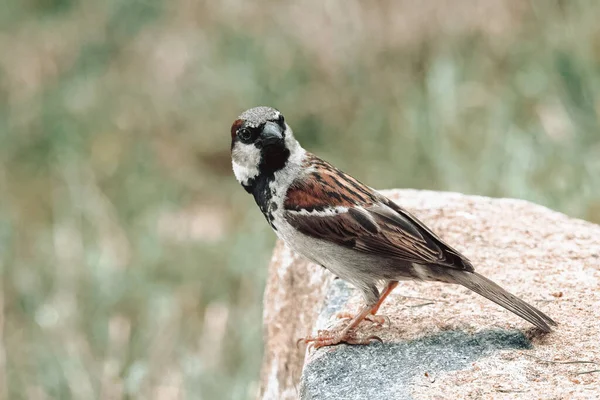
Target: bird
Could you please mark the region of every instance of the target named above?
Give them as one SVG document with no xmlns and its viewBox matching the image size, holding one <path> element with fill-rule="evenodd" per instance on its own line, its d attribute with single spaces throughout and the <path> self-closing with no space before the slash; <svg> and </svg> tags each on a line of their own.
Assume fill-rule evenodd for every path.
<svg viewBox="0 0 600 400">
<path fill-rule="evenodd" d="M 254 199 L 269 224 L 279 238 L 296 253 L 325 268 L 360 291 L 364 300 L 364 307 L 342 328 L 319 331 L 317 335 L 300 339 L 316 348 L 344 343 L 349 344 L 368 344 L 378 337 L 359 338 L 356 333 L 357 326 L 364 320 L 374 318 L 380 306 L 401 280 L 434 281 L 461 285 L 494 302 L 531 323 L 544 332 L 551 332 L 556 323 L 546 314 L 507 291 L 475 270 L 470 260 L 443 240 L 412 214 L 385 196 L 304 149 L 296 139 L 291 128 L 277 109 L 265 106 L 247 109 L 231 125 L 231 154 L 233 171 L 237 180 Z"/>
</svg>

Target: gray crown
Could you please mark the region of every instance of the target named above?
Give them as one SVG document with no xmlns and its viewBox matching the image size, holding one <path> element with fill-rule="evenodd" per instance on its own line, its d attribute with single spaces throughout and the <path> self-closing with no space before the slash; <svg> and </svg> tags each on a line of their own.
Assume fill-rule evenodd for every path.
<svg viewBox="0 0 600 400">
<path fill-rule="evenodd" d="M 274 121 L 278 119 L 280 115 L 279 111 L 273 108 L 265 106 L 261 106 L 249 109 L 242 113 L 238 118 L 246 121 L 246 125 L 252 127 L 258 127 L 268 121 Z"/>
</svg>

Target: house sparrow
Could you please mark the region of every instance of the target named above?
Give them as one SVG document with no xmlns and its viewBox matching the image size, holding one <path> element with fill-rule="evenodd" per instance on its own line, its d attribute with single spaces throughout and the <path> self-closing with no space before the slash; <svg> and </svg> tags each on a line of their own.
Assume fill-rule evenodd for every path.
<svg viewBox="0 0 600 400">
<path fill-rule="evenodd" d="M 386 197 L 302 148 L 280 111 L 269 107 L 256 107 L 243 112 L 231 126 L 231 154 L 234 174 L 247 192 L 251 194 L 274 231 L 291 249 L 358 288 L 364 296 L 365 306 L 343 329 L 319 332 L 318 336 L 302 339 L 318 347 L 341 343 L 360 344 L 368 343 L 373 337 L 362 339 L 355 336 L 354 329 L 364 318 L 372 318 L 386 297 L 401 280 L 437 281 L 461 285 L 487 298 L 528 321 L 546 333 L 551 331 L 550 325 L 557 325 L 550 317 L 476 272 L 468 259 L 442 240 L 415 217 Z"/>
</svg>

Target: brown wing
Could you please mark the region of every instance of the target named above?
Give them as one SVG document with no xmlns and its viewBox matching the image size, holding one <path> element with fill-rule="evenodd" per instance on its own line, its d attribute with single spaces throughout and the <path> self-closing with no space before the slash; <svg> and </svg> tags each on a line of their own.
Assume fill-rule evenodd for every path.
<svg viewBox="0 0 600 400">
<path fill-rule="evenodd" d="M 377 194 L 357 180 L 337 169 L 328 163 L 309 153 L 305 161 L 305 167 L 311 169 L 304 178 L 294 181 L 288 190 L 284 204 L 285 209 L 297 211 L 303 210 L 310 211 L 322 211 L 327 208 L 338 207 L 348 207 L 358 204 L 372 204 L 377 202 Z"/>
<path fill-rule="evenodd" d="M 474 271 L 471 263 L 457 251 L 450 247 L 416 218 L 388 199 L 326 163 L 324 168 L 319 168 L 319 178 L 313 177 L 292 183 L 284 203 L 286 220 L 299 231 L 309 236 L 328 241 L 365 253 L 386 257 L 394 258 L 402 262 L 439 265 L 461 270 Z"/>
</svg>

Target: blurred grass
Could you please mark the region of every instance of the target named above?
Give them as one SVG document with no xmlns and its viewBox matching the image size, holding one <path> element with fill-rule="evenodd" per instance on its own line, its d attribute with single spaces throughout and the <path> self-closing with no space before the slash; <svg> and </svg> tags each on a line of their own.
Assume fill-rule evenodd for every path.
<svg viewBox="0 0 600 400">
<path fill-rule="evenodd" d="M 376 188 L 413 187 L 527 199 L 590 221 L 600 222 L 600 48 L 599 3 L 591 1 L 493 1 L 477 4 L 468 1 L 419 3 L 381 1 L 367 5 L 355 1 L 257 2 L 172 0 L 111 0 L 103 2 L 68 0 L 5 0 L 0 16 L 0 258 L 2 289 L 0 300 L 0 397 L 13 399 L 168 398 L 252 398 L 258 385 L 261 348 L 261 295 L 273 237 L 250 197 L 238 186 L 230 171 L 228 127 L 240 112 L 255 105 L 272 105 L 283 111 L 303 145 Z"/>
</svg>

